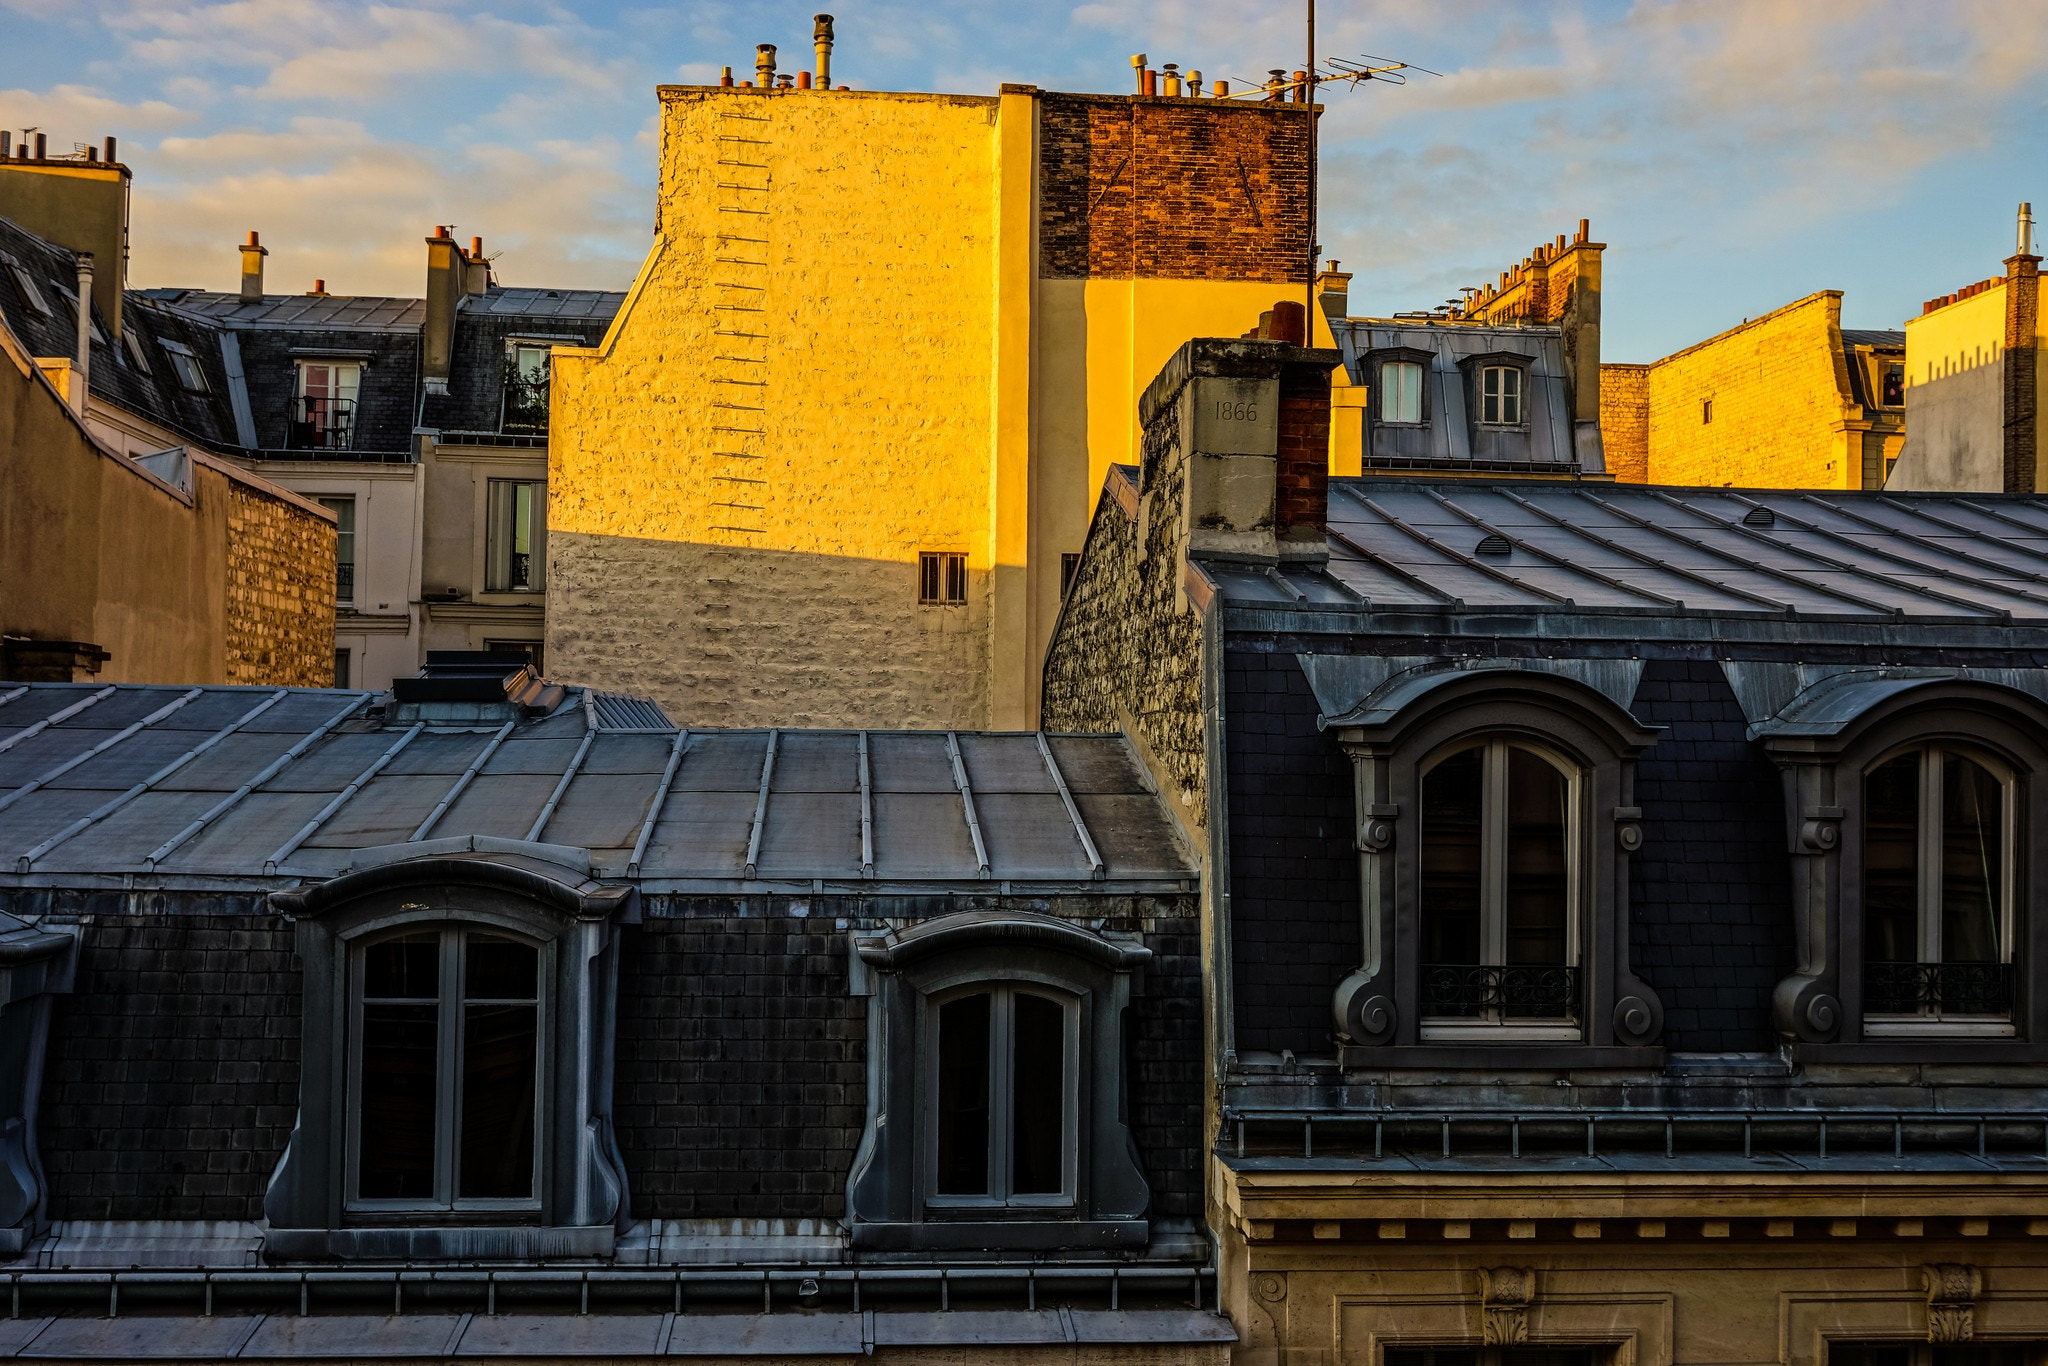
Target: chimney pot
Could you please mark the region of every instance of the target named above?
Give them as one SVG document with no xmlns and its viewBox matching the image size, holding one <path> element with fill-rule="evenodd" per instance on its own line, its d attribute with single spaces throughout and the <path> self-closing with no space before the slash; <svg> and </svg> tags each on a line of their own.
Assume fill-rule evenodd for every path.
<svg viewBox="0 0 2048 1366">
<path fill-rule="evenodd" d="M 450 239 L 451 235 L 449 225 L 440 225 L 436 224 L 434 235 L 436 239 L 445 240 Z"/>
<path fill-rule="evenodd" d="M 1271 312 L 1268 333 L 1269 339 L 1299 346 L 1305 344 L 1305 307 L 1299 300 L 1277 301 Z"/>
<path fill-rule="evenodd" d="M 1133 68 L 1136 81 L 1136 92 L 1142 96 L 1145 92 L 1145 75 L 1148 59 L 1147 55 L 1143 53 L 1133 54 L 1129 61 Z"/>
<path fill-rule="evenodd" d="M 2033 221 L 2030 202 L 2020 202 L 2017 219 L 2017 255 L 2025 256 L 2033 254 Z"/>
<path fill-rule="evenodd" d="M 98 159 L 98 148 L 88 145 L 85 150 L 86 160 L 90 163 L 97 163 Z"/>
<path fill-rule="evenodd" d="M 796 88 L 800 90 L 809 90 L 813 88 L 812 73 L 808 71 L 801 71 L 797 74 L 796 83 Z"/>
<path fill-rule="evenodd" d="M 34 137 L 34 160 L 47 160 L 47 135 L 41 132 L 37 132 Z"/>
<path fill-rule="evenodd" d="M 313 296 L 325 296 L 327 292 L 324 278 L 316 278 L 313 288 L 309 293 Z"/>
<path fill-rule="evenodd" d="M 1160 93 L 1168 97 L 1180 97 L 1182 93 L 1182 83 L 1177 64 L 1169 63 L 1162 68 L 1162 88 Z"/>
<path fill-rule="evenodd" d="M 1219 99 L 1228 99 L 1230 94 L 1229 80 L 1225 79 L 1218 79 L 1212 87 L 1212 98 Z"/>
<path fill-rule="evenodd" d="M 773 88 L 775 84 L 776 47 L 772 44 L 758 44 L 756 62 L 756 87 L 763 89 Z"/>
<path fill-rule="evenodd" d="M 1191 98 L 1200 98 L 1202 94 L 1203 77 L 1201 71 L 1197 69 L 1191 69 L 1186 75 L 1188 93 Z"/>
<path fill-rule="evenodd" d="M 1294 85 L 1294 101 L 1298 103 L 1306 103 L 1309 99 L 1309 73 L 1298 69 L 1291 74 Z"/>
<path fill-rule="evenodd" d="M 816 89 L 831 90 L 830 59 L 834 44 L 834 23 L 832 15 L 820 13 L 814 16 L 814 42 L 816 73 Z"/>
<path fill-rule="evenodd" d="M 115 136 L 109 135 L 104 140 L 104 148 L 102 160 L 109 163 L 117 162 L 117 140 Z"/>
<path fill-rule="evenodd" d="M 483 255 L 481 236 L 473 236 L 470 251 L 471 259 L 481 259 Z"/>
<path fill-rule="evenodd" d="M 734 84 L 731 66 L 727 65 L 721 68 L 721 77 L 719 82 L 720 88 L 731 88 Z"/>
<path fill-rule="evenodd" d="M 12 140 L 12 133 L 8 130 L 0 130 L 0 158 L 8 158 L 13 155 Z"/>
<path fill-rule="evenodd" d="M 1576 242 L 1583 243 L 1590 241 L 1590 228 L 1589 219 L 1581 218 L 1578 224 Z"/>
<path fill-rule="evenodd" d="M 1141 94 L 1145 96 L 1156 96 L 1158 92 L 1157 72 L 1147 67 L 1141 74 Z"/>
<path fill-rule="evenodd" d="M 1266 102 L 1282 102 L 1285 97 L 1285 83 L 1286 73 L 1284 69 L 1269 69 L 1266 87 Z"/>
</svg>

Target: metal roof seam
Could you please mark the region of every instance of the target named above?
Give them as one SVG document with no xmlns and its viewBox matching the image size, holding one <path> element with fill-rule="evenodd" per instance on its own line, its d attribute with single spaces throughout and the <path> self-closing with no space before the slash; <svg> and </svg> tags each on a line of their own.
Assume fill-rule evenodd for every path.
<svg viewBox="0 0 2048 1366">
<path fill-rule="evenodd" d="M 456 780 L 429 814 L 409 836 L 407 842 L 417 842 L 424 839 L 427 834 L 464 791 L 480 770 L 514 729 L 515 721 L 507 720 L 480 749 L 478 754 L 468 767 Z"/>
<path fill-rule="evenodd" d="M 0 796 L 0 812 L 5 810 L 19 800 L 119 744 L 147 727 L 179 710 L 204 692 L 203 688 L 195 687 L 188 690 L 175 700 L 85 750 L 27 783 Z"/>
<path fill-rule="evenodd" d="M 1978 498 L 1968 498 L 1956 500 L 1988 517 L 2037 536 L 2048 533 L 2048 529 L 2037 524 L 2033 524 L 2001 511 L 1996 507 L 1985 503 Z"/>
<path fill-rule="evenodd" d="M 1965 536 L 1980 537 L 1983 533 L 1978 529 L 1937 515 L 1918 505 L 1890 497 L 1883 497 L 1874 501 L 1893 507 L 1915 519 L 1931 522 L 1938 526 Z M 1928 544 L 1918 533 L 1891 526 L 1874 518 L 1854 512 L 1840 505 L 1821 500 L 1814 495 L 1806 495 L 1807 499 L 1887 534 L 1905 535 L 1917 544 Z M 2048 583 L 2048 573 L 2031 571 L 1993 561 L 1966 551 L 1948 551 L 2003 573 L 2018 576 L 2035 582 Z M 1946 546 L 1929 549 L 1947 550 Z"/>
<path fill-rule="evenodd" d="M 157 864 L 258 787 L 272 778 L 368 703 L 370 694 L 354 697 L 345 708 L 297 742 L 251 779 L 183 828 L 142 860 L 145 870 L 153 870 Z"/>
<path fill-rule="evenodd" d="M 1416 574 L 1379 555 L 1332 524 L 1326 532 L 1330 539 L 1355 552 L 1363 558 L 1419 589 L 1434 599 L 1439 605 L 1460 609 L 1465 606 L 1463 598 L 1446 593 Z M 1353 590 L 1349 590 L 1364 605 L 1370 606 L 1372 600 Z"/>
<path fill-rule="evenodd" d="M 640 828 L 625 872 L 629 878 L 637 877 L 654 829 L 667 800 L 675 774 L 679 768 L 689 734 L 688 728 L 681 728 L 676 731 L 663 773 L 650 799 L 648 809 Z"/>
<path fill-rule="evenodd" d="M 1722 592 L 1757 603 L 1777 614 L 1787 610 L 1786 606 L 1763 595 L 1729 585 L 1723 585 L 1704 575 L 1633 548 L 1558 516 L 1534 501 L 1503 488 L 1503 494 L 1527 510 L 1563 529 L 1583 537 L 1607 549 L 1701 585 L 1711 590 Z M 1675 605 L 1682 610 L 1687 607 L 1683 599 L 1674 599 Z"/>
<path fill-rule="evenodd" d="M 1738 500 L 1772 511 L 1772 516 L 1783 516 L 1797 527 L 1862 553 L 1870 554 L 1898 563 L 1915 572 L 1933 574 L 1967 583 L 1980 582 L 1937 563 L 1923 563 L 1878 545 L 1866 546 L 1841 533 L 1787 513 L 1782 513 L 1744 495 L 1736 494 Z M 1845 509 L 1836 508 L 1806 492 L 1794 494 L 1795 501 L 1826 507 L 1854 520 L 1868 521 Z M 2016 596 L 2048 604 L 2048 594 L 2034 594 L 2016 588 L 2008 590 Z M 2013 620 L 2011 610 L 1978 603 L 1979 610 L 2002 614 L 2007 621 Z"/>
<path fill-rule="evenodd" d="M 862 876 L 868 878 L 875 877 L 874 832 L 871 774 L 868 731 L 862 730 L 857 733 L 858 774 L 860 793 L 860 810 L 862 853 Z"/>
<path fill-rule="evenodd" d="M 424 723 L 415 723 L 339 793 L 331 799 L 290 838 L 264 861 L 265 874 L 274 873 L 280 863 L 298 849 L 326 819 L 337 811 L 384 768 L 425 729 Z"/>
<path fill-rule="evenodd" d="M 955 782 L 962 800 L 965 817 L 976 855 L 978 870 L 985 875 L 989 873 L 991 866 L 959 745 L 957 732 L 948 730 L 946 736 Z"/>
<path fill-rule="evenodd" d="M 594 724 L 585 733 L 578 747 L 541 810 L 525 835 L 527 841 L 536 842 L 582 766 L 598 734 Z"/>
<path fill-rule="evenodd" d="M 1576 606 L 1572 599 L 1523 580 L 1482 563 L 1475 557 L 1462 552 L 1395 517 L 1371 498 L 1360 496 L 1360 502 L 1382 518 L 1387 525 L 1445 555 L 1455 563 L 1521 591 L 1545 598 L 1564 606 Z"/>
<path fill-rule="evenodd" d="M 1431 488 L 1425 491 L 1447 510 L 1488 534 L 1499 536 L 1512 546 L 1543 557 L 1560 568 L 1593 578 L 1623 592 L 1648 598 L 1667 607 L 1684 607 L 1682 602 L 1646 588 L 1628 584 L 1617 577 L 1583 565 L 1569 563 L 1557 555 L 1541 550 L 1524 540 L 1501 529 L 1467 509 L 1452 502 L 1439 490 Z"/>
<path fill-rule="evenodd" d="M 94 705 L 116 691 L 116 685 L 107 685 L 91 695 L 16 733 L 0 743 L 0 753 L 5 753 L 16 745 L 35 736 Z"/>
<path fill-rule="evenodd" d="M 17 872 L 30 873 L 36 860 L 93 824 L 118 810 L 220 743 L 291 694 L 289 688 L 279 688 L 263 701 L 199 744 L 102 805 L 25 852 L 18 861 Z"/>
<path fill-rule="evenodd" d="M 1060 797 L 1089 862 L 1092 877 L 1099 879 L 1105 876 L 1106 868 L 1043 732 L 1038 732 L 1035 737 L 1040 754 Z"/>
<path fill-rule="evenodd" d="M 27 685 L 20 685 L 0 697 L 0 706 L 4 706 L 14 701 L 28 693 L 29 689 Z"/>
<path fill-rule="evenodd" d="M 759 783 L 756 806 L 752 822 L 743 874 L 750 881 L 757 877 L 759 854 L 763 834 L 780 735 L 780 728 L 770 728 Z"/>
</svg>

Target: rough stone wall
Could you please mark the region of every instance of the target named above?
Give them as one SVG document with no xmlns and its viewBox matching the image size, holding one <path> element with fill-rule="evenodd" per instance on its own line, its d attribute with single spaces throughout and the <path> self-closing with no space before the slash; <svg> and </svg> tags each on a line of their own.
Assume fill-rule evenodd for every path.
<svg viewBox="0 0 2048 1366">
<path fill-rule="evenodd" d="M 1309 268 L 1306 223 L 1309 174 L 1306 106 L 1207 100 L 1047 94 L 1040 99 L 1040 272 L 1045 278 L 1114 277 L 1305 282 Z"/>
<path fill-rule="evenodd" d="M 2039 436 L 2038 390 L 2039 302 L 2039 257 L 2016 256 L 2008 260 L 2002 404 L 2004 427 L 2004 493 L 2033 493 L 2038 490 Z"/>
<path fill-rule="evenodd" d="M 1860 441 L 1851 454 L 1840 428 L 1849 415 L 1850 398 L 1839 326 L 1841 292 L 1823 290 L 1657 362 L 1651 372 L 1647 483 L 1675 485 L 1837 489 L 1855 487 L 1861 476 Z M 1712 421 L 1703 421 L 1703 403 L 1712 402 Z"/>
<path fill-rule="evenodd" d="M 829 98 L 665 88 L 659 237 L 606 351 L 557 349 L 552 386 L 547 660 L 553 674 L 653 696 L 683 725 L 983 726 L 989 720 L 995 283 L 997 248 L 997 100 L 854 92 Z M 918 552 L 967 554 L 967 602 L 920 606 Z"/>
<path fill-rule="evenodd" d="M 263 1193 L 295 1122 L 298 1097 L 301 978 L 289 926 L 262 911 L 260 898 L 216 899 L 213 912 L 94 915 L 85 925 L 74 992 L 56 997 L 43 1090 L 39 1141 L 54 1219 L 259 1219 Z"/>
<path fill-rule="evenodd" d="M 1174 786 L 1168 795 L 1199 829 L 1207 825 L 1207 768 L 1204 748 L 1200 673 L 1202 623 L 1181 588 L 1180 523 L 1186 473 L 1178 439 L 1178 405 L 1168 404 L 1145 433 L 1144 459 L 1152 471 L 1142 560 L 1138 543 L 1140 523 L 1125 506 L 1126 497 L 1135 504 L 1135 473 L 1126 467 L 1113 468 L 1105 495 L 1099 499 L 1084 552 L 1043 669 L 1042 725 L 1052 731 L 1132 733 Z"/>
<path fill-rule="evenodd" d="M 1621 483 L 1648 483 L 1649 449 L 1649 383 L 1651 366 L 1639 364 L 1604 364 L 1600 367 L 1601 389 L 1599 422 L 1607 469 Z"/>
<path fill-rule="evenodd" d="M 226 600 L 226 682 L 283 686 L 329 686 L 334 677 L 336 531 L 333 523 L 308 509 L 212 471 L 202 471 L 205 477 L 222 485 L 228 502 Z"/>
</svg>

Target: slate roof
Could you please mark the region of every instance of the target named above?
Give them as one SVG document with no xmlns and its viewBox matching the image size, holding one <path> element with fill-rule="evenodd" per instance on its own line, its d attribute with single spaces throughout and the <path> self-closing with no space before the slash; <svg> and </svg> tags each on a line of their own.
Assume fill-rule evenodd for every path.
<svg viewBox="0 0 2048 1366">
<path fill-rule="evenodd" d="M 220 292 L 186 288 L 157 288 L 133 292 L 238 329 L 286 328 L 294 330 L 337 329 L 352 331 L 404 330 L 416 332 L 425 319 L 425 304 L 423 299 L 379 296 L 306 295 L 266 295 L 259 301 L 245 302 L 238 292 Z"/>
<path fill-rule="evenodd" d="M 1899 348 L 1905 346 L 1905 333 L 1901 330 L 1844 329 L 1840 333 L 1845 346 L 1863 346 Z"/>
<path fill-rule="evenodd" d="M 2048 626 L 2048 502 L 2025 495 L 1940 494 L 1687 488 L 1562 481 L 1497 482 L 1350 477 L 1329 482 L 1330 558 L 1326 571 L 1257 572 L 1216 563 L 1203 566 L 1231 605 L 1417 612 L 1837 621 L 1875 625 Z"/>
<path fill-rule="evenodd" d="M 232 888 L 342 872 L 361 848 L 482 836 L 587 849 L 597 876 L 636 877 L 645 891 L 1007 889 L 1011 885 L 1183 891 L 1196 873 L 1122 737 L 929 732 L 687 731 L 650 727 L 649 708 L 575 689 L 547 716 L 501 724 L 384 724 L 381 694 L 334 690 L 86 684 L 0 685 L 0 886 L 152 886 Z"/>
</svg>

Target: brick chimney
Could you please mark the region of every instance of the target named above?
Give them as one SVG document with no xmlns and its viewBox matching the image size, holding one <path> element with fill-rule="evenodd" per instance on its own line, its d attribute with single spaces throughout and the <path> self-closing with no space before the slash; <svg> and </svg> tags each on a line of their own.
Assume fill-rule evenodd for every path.
<svg viewBox="0 0 2048 1366">
<path fill-rule="evenodd" d="M 240 299 L 246 303 L 261 303 L 264 297 L 264 259 L 267 255 L 267 248 L 260 246 L 258 230 L 250 230 L 246 243 L 240 247 L 241 266 Z"/>
<path fill-rule="evenodd" d="M 1338 351 L 1258 339 L 1197 338 L 1184 344 L 1165 365 L 1139 401 L 1144 433 L 1140 487 L 1147 517 L 1176 517 L 1185 554 L 1249 563 L 1320 562 L 1327 559 L 1327 500 L 1330 373 L 1342 360 Z M 1180 507 L 1154 506 L 1155 500 L 1178 490 Z M 1293 303 L 1297 327 L 1302 305 Z"/>
<path fill-rule="evenodd" d="M 2023 202 L 2019 207 L 2016 252 L 2004 262 L 2006 269 L 2004 348 L 2002 386 L 2004 492 L 2033 493 L 2041 490 L 2041 427 L 2038 403 L 2039 305 L 2039 255 L 2033 250 L 2031 205 Z"/>
<path fill-rule="evenodd" d="M 422 372 L 428 392 L 445 393 L 452 362 L 453 335 L 457 309 L 466 289 L 467 264 L 460 247 L 447 226 L 436 226 L 434 234 L 426 239 L 428 250 L 425 319 L 422 342 Z"/>
</svg>

